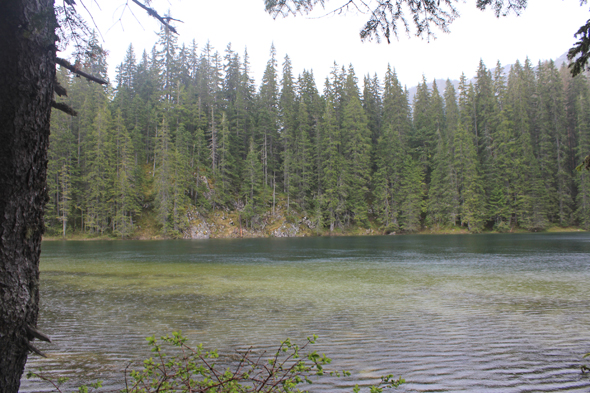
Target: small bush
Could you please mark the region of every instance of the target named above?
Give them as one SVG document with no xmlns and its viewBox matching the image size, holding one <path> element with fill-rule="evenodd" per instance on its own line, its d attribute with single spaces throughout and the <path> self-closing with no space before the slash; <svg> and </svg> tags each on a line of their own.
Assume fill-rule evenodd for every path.
<svg viewBox="0 0 590 393">
<path fill-rule="evenodd" d="M 256 392 L 271 393 L 299 393 L 301 384 L 311 384 L 313 376 L 351 376 L 350 372 L 329 370 L 330 358 L 307 349 L 309 345 L 315 344 L 317 336 L 308 337 L 305 345 L 299 346 L 288 339 L 282 342 L 277 350 L 272 356 L 265 358 L 265 353 L 257 354 L 250 348 L 233 356 L 229 365 L 218 365 L 219 357 L 217 351 L 205 352 L 201 344 L 193 349 L 186 344 L 187 339 L 178 332 L 161 337 L 162 345 L 154 336 L 146 338 L 154 355 L 143 361 L 143 366 L 138 370 L 125 369 L 125 388 L 120 392 L 125 393 L 252 393 Z M 402 378 L 394 379 L 393 375 L 383 376 L 378 384 L 370 387 L 370 393 L 381 393 L 384 388 L 395 388 L 405 382 Z M 37 377 L 53 385 L 54 391 L 65 393 L 63 386 L 69 379 L 61 378 L 53 380 L 40 373 L 29 372 L 26 378 Z M 79 387 L 78 393 L 88 393 L 101 388 L 101 380 L 96 383 Z M 174 351 L 174 355 L 167 354 L 164 350 L 164 344 Z M 357 384 L 352 391 L 358 393 L 360 389 Z"/>
</svg>

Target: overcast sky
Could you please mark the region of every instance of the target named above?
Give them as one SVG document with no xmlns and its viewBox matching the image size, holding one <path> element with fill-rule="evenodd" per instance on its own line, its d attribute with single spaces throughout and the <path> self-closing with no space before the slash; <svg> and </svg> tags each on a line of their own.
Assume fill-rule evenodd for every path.
<svg viewBox="0 0 590 393">
<path fill-rule="evenodd" d="M 389 43 L 360 42 L 359 31 L 368 16 L 361 14 L 349 13 L 345 15 L 314 18 L 302 16 L 273 19 L 264 10 L 263 0 L 169 0 L 153 0 L 151 5 L 163 14 L 169 9 L 172 17 L 183 20 L 184 24 L 178 24 L 179 42 L 189 44 L 194 38 L 201 49 L 208 39 L 221 56 L 228 43 L 242 55 L 246 47 L 250 57 L 253 75 L 259 85 L 273 41 L 277 50 L 279 69 L 286 53 L 291 58 L 295 74 L 299 74 L 303 69 L 313 70 L 319 90 L 335 61 L 339 66 L 352 64 L 361 82 L 363 75 L 377 73 L 381 81 L 388 63 L 396 69 L 400 81 L 409 87 L 418 84 L 424 74 L 429 81 L 435 78 L 458 79 L 463 71 L 469 78 L 474 75 L 481 57 L 488 68 L 494 68 L 498 59 L 503 64 L 509 64 L 518 59 L 522 61 L 528 56 L 535 65 L 540 60 L 554 59 L 566 52 L 575 41 L 573 34 L 590 16 L 589 5 L 581 6 L 579 0 L 532 0 L 521 16 L 495 17 L 491 10 L 483 12 L 476 9 L 474 0 L 458 4 L 461 17 L 451 25 L 449 34 L 439 33 L 436 40 L 428 42 L 419 38 L 403 36 Z M 106 2 L 100 2 L 102 9 L 98 9 L 96 4 L 86 0 L 86 4 L 91 11 L 104 39 L 103 46 L 110 52 L 109 65 L 113 76 L 116 64 L 120 64 L 131 41 L 138 59 L 145 48 L 149 52 L 157 39 L 158 23 L 135 5 L 130 5 L 133 14 L 123 7 L 107 9 Z M 342 0 L 327 1 L 326 11 L 342 3 Z M 326 12 L 318 9 L 315 15 L 321 15 Z M 122 23 L 116 22 L 123 11 Z M 110 0 L 113 5 L 124 1 Z"/>
</svg>

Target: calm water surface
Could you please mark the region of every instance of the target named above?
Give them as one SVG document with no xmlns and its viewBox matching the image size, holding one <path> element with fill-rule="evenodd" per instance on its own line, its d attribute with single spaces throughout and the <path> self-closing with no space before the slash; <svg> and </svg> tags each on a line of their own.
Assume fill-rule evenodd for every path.
<svg viewBox="0 0 590 393">
<path fill-rule="evenodd" d="M 574 234 L 506 235 L 475 235 L 166 241 L 48 242 L 43 243 L 40 328 L 53 338 L 53 344 L 38 344 L 50 357 L 44 360 L 31 355 L 28 368 L 105 381 L 108 388 L 120 387 L 124 365 L 149 353 L 144 337 L 180 330 L 193 342 L 226 353 L 251 345 L 270 350 L 286 337 L 300 341 L 312 333 L 319 335 L 318 349 L 334 359 L 334 368 L 352 370 L 353 378 L 331 379 L 310 386 L 313 391 L 327 392 L 373 382 L 382 374 L 402 375 L 408 382 L 398 392 L 495 392 L 590 391 L 590 379 L 579 371 L 583 353 L 590 352 L 590 233 Z M 38 381 L 23 380 L 21 392 L 50 390 Z"/>
</svg>

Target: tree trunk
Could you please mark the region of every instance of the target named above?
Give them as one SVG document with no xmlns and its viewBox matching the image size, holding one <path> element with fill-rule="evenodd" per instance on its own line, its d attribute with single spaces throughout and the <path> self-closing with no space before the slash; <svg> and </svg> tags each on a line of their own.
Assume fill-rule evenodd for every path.
<svg viewBox="0 0 590 393">
<path fill-rule="evenodd" d="M 34 338 L 27 332 L 27 326 L 35 327 L 37 321 L 39 293 L 39 261 L 42 235 L 44 228 L 43 217 L 44 207 L 48 197 L 46 187 L 47 153 L 50 125 L 51 104 L 55 71 L 56 38 L 55 34 L 56 22 L 52 0 L 1 0 L 0 5 L 0 224 L 0 393 L 14 393 L 18 391 L 29 348 L 29 342 Z"/>
</svg>

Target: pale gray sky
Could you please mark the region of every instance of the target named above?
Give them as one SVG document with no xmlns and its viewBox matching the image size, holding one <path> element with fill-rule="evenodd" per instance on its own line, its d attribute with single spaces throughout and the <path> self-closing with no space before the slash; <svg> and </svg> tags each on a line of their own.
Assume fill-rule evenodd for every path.
<svg viewBox="0 0 590 393">
<path fill-rule="evenodd" d="M 361 83 L 363 75 L 377 73 L 382 80 L 388 63 L 396 69 L 400 81 L 409 87 L 420 83 L 423 73 L 430 82 L 433 78 L 458 79 L 463 71 L 469 77 L 474 75 L 481 57 L 488 68 L 494 68 L 498 59 L 503 64 L 509 64 L 518 59 L 522 61 L 528 56 L 534 62 L 559 57 L 575 42 L 573 34 L 590 16 L 589 5 L 580 6 L 579 0 L 533 0 L 522 15 L 496 18 L 490 10 L 483 12 L 476 9 L 474 0 L 457 4 L 462 16 L 452 24 L 450 34 L 438 33 L 438 39 L 429 42 L 415 37 L 403 37 L 390 43 L 361 42 L 358 34 L 367 15 L 349 13 L 345 15 L 314 18 L 302 16 L 274 19 L 264 11 L 263 0 L 221 0 L 209 1 L 187 0 L 153 0 L 152 5 L 163 14 L 170 8 L 171 16 L 183 20 L 184 24 L 178 24 L 179 42 L 190 43 L 194 38 L 201 49 L 208 40 L 222 55 L 228 43 L 242 55 L 246 46 L 250 57 L 253 75 L 259 85 L 269 55 L 270 45 L 274 42 L 278 55 L 279 69 L 286 53 L 290 56 L 296 75 L 304 69 L 313 69 L 319 91 L 334 62 L 347 67 L 351 62 Z M 128 45 L 132 41 L 138 60 L 144 48 L 149 51 L 157 40 L 158 22 L 148 17 L 144 11 L 133 4 L 129 6 L 139 21 L 126 9 L 121 23 L 116 22 L 124 8 L 108 8 L 103 1 L 101 11 L 87 0 L 87 4 L 101 30 L 105 48 L 110 51 L 109 62 L 112 76 L 116 65 L 122 61 Z M 340 4 L 341 0 L 327 1 L 327 10 Z M 326 12 L 318 9 L 315 14 L 321 15 Z"/>
</svg>

